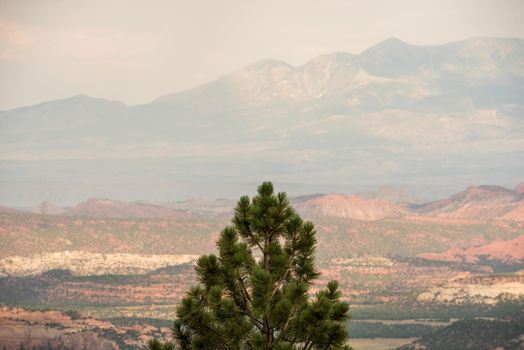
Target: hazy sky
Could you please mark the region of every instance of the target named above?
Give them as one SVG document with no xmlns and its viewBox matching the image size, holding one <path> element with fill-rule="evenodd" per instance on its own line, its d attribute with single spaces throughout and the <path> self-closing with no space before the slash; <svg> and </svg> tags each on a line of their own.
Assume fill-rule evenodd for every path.
<svg viewBox="0 0 524 350">
<path fill-rule="evenodd" d="M 0 110 L 81 94 L 119 100 L 131 105 L 145 103 L 161 95 L 189 88 L 264 58 L 275 58 L 299 65 L 320 54 L 338 51 L 358 53 L 379 41 L 393 36 L 414 44 L 438 44 L 474 36 L 524 37 L 524 1 L 483 0 L 391 1 L 245 1 L 192 0 L 188 1 L 79 1 L 75 0 L 53 1 L 0 1 Z"/>
</svg>

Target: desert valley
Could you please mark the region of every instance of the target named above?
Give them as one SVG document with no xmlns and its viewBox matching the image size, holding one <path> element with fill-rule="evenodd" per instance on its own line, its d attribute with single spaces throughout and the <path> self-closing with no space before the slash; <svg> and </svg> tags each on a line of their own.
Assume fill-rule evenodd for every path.
<svg viewBox="0 0 524 350">
<path fill-rule="evenodd" d="M 150 336 L 169 339 L 171 322 L 175 317 L 175 309 L 185 290 L 195 283 L 193 265 L 198 255 L 213 252 L 218 233 L 229 221 L 234 203 L 230 200 L 200 200 L 170 203 L 126 202 L 103 199 L 90 199 L 73 207 L 63 208 L 47 202 L 34 207 L 31 213 L 3 207 L 0 216 L 0 296 L 4 305 L 1 310 L 1 336 L 8 349 L 22 345 L 26 348 L 89 348 L 95 344 L 104 349 L 141 349 Z M 335 278 L 340 282 L 344 295 L 351 304 L 350 334 L 355 344 L 369 346 L 369 342 L 394 347 L 454 326 L 458 319 L 500 320 L 509 318 L 522 327 L 524 285 L 524 193 L 520 184 L 513 190 L 497 186 L 472 186 L 448 198 L 427 203 L 415 204 L 381 198 L 380 192 L 351 195 L 334 193 L 292 197 L 293 206 L 303 215 L 316 223 L 318 238 L 317 258 L 322 274 L 319 284 Z M 512 339 L 516 347 L 524 345 L 517 331 Z"/>
<path fill-rule="evenodd" d="M 0 1 L 0 336 L 0 350 L 143 350 L 152 338 L 170 342 L 179 305 L 190 288 L 204 280 L 198 272 L 221 275 L 192 294 L 203 296 L 187 309 L 232 316 L 221 336 L 252 337 L 240 346 L 220 349 L 347 349 L 348 344 L 356 350 L 524 350 L 524 56 L 523 5 L 516 1 L 486 1 L 470 3 L 420 2 L 306 2 L 180 2 L 123 2 Z M 287 195 L 294 211 L 267 194 L 267 208 L 253 203 L 240 222 L 257 223 L 259 231 L 238 234 L 250 244 L 237 244 L 232 233 L 217 246 L 242 194 L 252 198 L 258 185 L 268 180 Z M 215 260 L 214 269 L 195 269 L 201 255 L 220 252 L 236 258 Z M 315 336 L 304 325 L 320 330 L 319 340 L 337 338 L 338 346 L 313 346 Z M 205 342 L 188 325 L 178 333 Z M 272 216 L 281 207 L 290 229 Z M 315 223 L 316 236 L 296 214 Z M 255 293 L 255 286 L 272 288 L 273 292 Z M 245 247 L 259 246 L 263 259 Z M 322 275 L 312 283 L 316 267 Z M 313 311 L 314 297 L 322 312 Z"/>
</svg>

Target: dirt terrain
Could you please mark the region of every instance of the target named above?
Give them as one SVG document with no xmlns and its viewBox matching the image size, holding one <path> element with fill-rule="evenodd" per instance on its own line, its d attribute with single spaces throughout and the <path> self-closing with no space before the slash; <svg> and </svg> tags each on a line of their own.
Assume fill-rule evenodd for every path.
<svg viewBox="0 0 524 350">
<path fill-rule="evenodd" d="M 117 326 L 109 322 L 83 316 L 75 312 L 47 311 L 33 311 L 25 309 L 1 307 L 0 312 L 0 337 L 3 348 L 7 350 L 17 350 L 23 347 L 27 349 L 43 347 L 47 349 L 52 348 L 87 349 L 115 350 L 120 349 L 140 349 L 144 347 L 148 339 L 152 337 L 158 337 L 162 339 L 169 336 L 169 328 L 159 328 L 147 324 L 127 326 Z"/>
<path fill-rule="evenodd" d="M 229 222 L 231 214 L 226 207 L 232 204 L 228 201 L 192 201 L 162 204 L 132 203 L 96 199 L 87 201 L 73 208 L 60 210 L 50 204 L 40 206 L 40 213 L 32 213 L 0 208 L 0 302 L 5 305 L 78 311 L 98 318 L 111 319 L 119 317 L 137 321 L 141 326 L 121 326 L 76 315 L 74 320 L 61 312 L 39 312 L 4 309 L 0 338 L 7 337 L 5 329 L 15 334 L 8 342 L 18 350 L 20 341 L 27 347 L 47 345 L 111 349 L 134 349 L 150 335 L 165 333 L 156 326 L 149 326 L 142 318 L 173 320 L 178 301 L 195 282 L 193 263 L 199 255 L 215 252 L 219 233 Z M 338 279 L 343 294 L 353 307 L 371 308 L 374 319 L 382 317 L 380 313 L 393 304 L 402 309 L 431 308 L 432 315 L 444 312 L 450 306 L 495 306 L 508 300 L 517 301 L 524 296 L 524 281 L 517 271 L 524 267 L 523 243 L 524 223 L 517 214 L 522 202 L 522 192 L 491 186 L 471 187 L 445 200 L 419 205 L 397 204 L 389 200 L 337 194 L 307 196 L 291 199 L 297 210 L 316 224 L 318 244 L 316 255 L 321 274 L 318 285 L 325 285 L 329 280 Z M 314 284 L 310 292 L 314 293 L 318 290 Z"/>
<path fill-rule="evenodd" d="M 312 217 L 334 217 L 358 220 L 367 221 L 379 220 L 386 218 L 394 218 L 403 216 L 409 213 L 409 210 L 401 206 L 390 201 L 379 199 L 368 199 L 353 195 L 344 195 L 333 193 L 324 195 L 301 201 L 295 201 L 295 209 L 305 216 Z"/>
</svg>

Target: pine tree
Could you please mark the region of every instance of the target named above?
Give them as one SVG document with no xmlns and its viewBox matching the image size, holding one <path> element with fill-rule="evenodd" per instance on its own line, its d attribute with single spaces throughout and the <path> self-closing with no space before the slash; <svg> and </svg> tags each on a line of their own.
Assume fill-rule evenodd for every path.
<svg viewBox="0 0 524 350">
<path fill-rule="evenodd" d="M 199 284 L 188 291 L 177 309 L 177 318 L 174 324 L 173 333 L 180 349 L 264 349 L 268 350 L 317 349 L 348 349 L 346 323 L 349 317 L 349 304 L 340 300 L 341 296 L 336 280 L 329 282 L 326 289 L 319 292 L 312 298 L 308 296 L 308 289 L 319 275 L 315 262 L 315 250 L 316 242 L 314 224 L 305 221 L 292 209 L 285 193 L 275 194 L 271 182 L 266 182 L 258 187 L 258 194 L 251 200 L 246 196 L 241 197 L 235 209 L 232 225 L 223 229 L 217 242 L 218 255 L 206 255 L 199 258 L 195 267 Z M 171 345 L 152 341 L 149 345 L 150 350 L 172 349 Z"/>
</svg>

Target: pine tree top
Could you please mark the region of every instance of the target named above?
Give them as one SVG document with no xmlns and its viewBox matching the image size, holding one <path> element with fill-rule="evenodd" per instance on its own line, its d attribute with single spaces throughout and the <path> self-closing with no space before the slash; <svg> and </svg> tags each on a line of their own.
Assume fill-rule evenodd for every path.
<svg viewBox="0 0 524 350">
<path fill-rule="evenodd" d="M 271 182 L 264 182 L 258 188 L 256 196 L 251 199 L 246 196 L 239 198 L 231 224 L 223 229 L 217 242 L 218 254 L 203 255 L 198 259 L 195 267 L 198 283 L 188 291 L 177 309 L 177 317 L 173 329 L 173 334 L 180 349 L 276 349 L 280 350 L 303 349 L 349 349 L 345 344 L 347 340 L 346 322 L 349 317 L 349 303 L 342 301 L 336 280 L 329 282 L 326 289 L 319 292 L 312 298 L 308 293 L 309 287 L 319 275 L 315 262 L 316 232 L 313 223 L 302 219 L 291 206 L 285 193 L 275 193 Z M 163 344 L 154 340 L 149 345 L 149 350 L 168 350 L 174 348 L 172 343 Z"/>
</svg>

